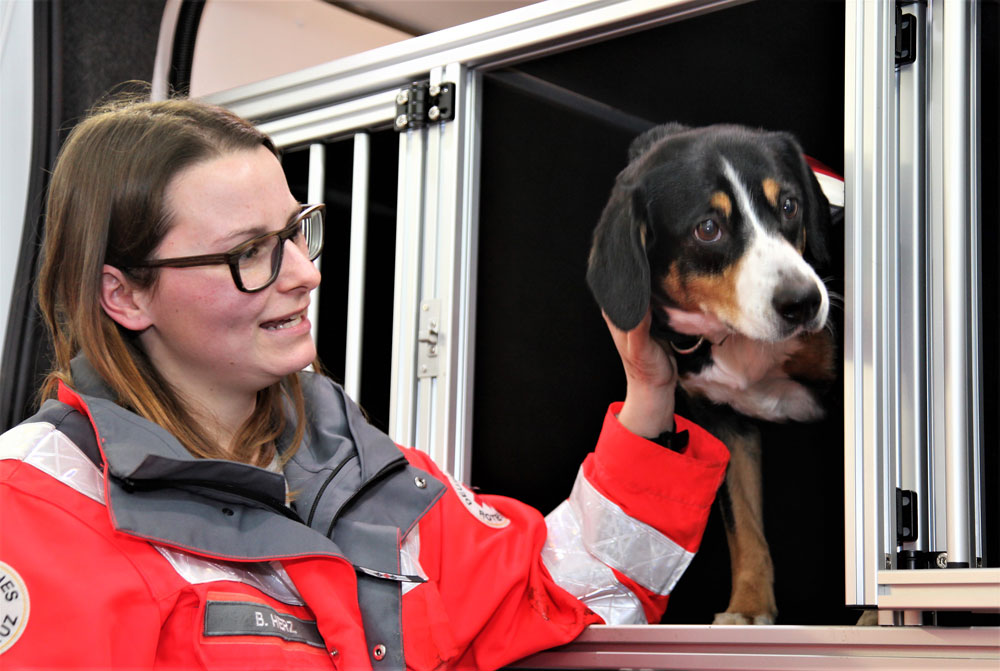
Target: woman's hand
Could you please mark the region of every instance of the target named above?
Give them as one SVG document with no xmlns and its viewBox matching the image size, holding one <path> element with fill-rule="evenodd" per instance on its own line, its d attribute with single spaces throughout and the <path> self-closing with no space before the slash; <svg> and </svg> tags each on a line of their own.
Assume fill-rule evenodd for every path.
<svg viewBox="0 0 1000 671">
<path fill-rule="evenodd" d="M 604 313 L 604 317 L 623 363 L 627 381 L 626 399 L 618 417 L 623 426 L 633 433 L 648 438 L 655 438 L 665 431 L 672 431 L 674 427 L 673 419 L 677 378 L 676 362 L 650 335 L 651 313 L 647 313 L 638 326 L 627 332 L 619 330 Z"/>
</svg>

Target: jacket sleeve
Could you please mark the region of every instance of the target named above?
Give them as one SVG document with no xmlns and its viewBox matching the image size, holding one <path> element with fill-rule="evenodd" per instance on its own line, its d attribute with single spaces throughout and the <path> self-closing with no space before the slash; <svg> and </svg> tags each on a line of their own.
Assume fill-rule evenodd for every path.
<svg viewBox="0 0 1000 671">
<path fill-rule="evenodd" d="M 621 403 L 610 406 L 596 449 L 584 461 L 570 497 L 546 517 L 548 536 L 542 557 L 555 582 L 578 598 L 609 624 L 635 624 L 659 621 L 666 607 L 667 598 L 698 549 L 714 497 L 725 476 L 729 453 L 723 444 L 705 430 L 682 417 L 675 415 L 675 430 L 689 432 L 688 447 L 680 454 L 629 432 L 616 420 Z"/>
<path fill-rule="evenodd" d="M 425 454 L 407 449 L 409 461 L 449 484 L 447 492 L 404 541 L 404 559 L 409 551 L 418 556 L 415 571 L 427 577 L 427 582 L 409 590 L 402 600 L 407 666 L 434 668 L 443 661 L 458 668 L 497 668 L 535 652 L 573 640 L 588 624 L 656 621 L 666 605 L 665 597 L 698 547 L 710 506 L 725 472 L 729 454 L 719 441 L 698 427 L 677 417 L 677 429 L 690 431 L 689 447 L 681 455 L 632 434 L 619 425 L 612 405 L 595 451 L 585 459 L 571 497 L 546 518 L 532 508 L 510 498 L 475 494 L 436 467 Z"/>
<path fill-rule="evenodd" d="M 103 506 L 55 480 L 52 475 L 7 454 L 27 439 L 38 440 L 36 452 L 46 450 L 46 441 L 60 439 L 60 434 L 39 424 L 18 426 L 0 437 L 0 588 L 7 600 L 1 615 L 7 626 L 0 628 L 0 667 L 7 669 L 63 668 L 151 668 L 154 664 L 161 618 L 158 607 L 142 577 L 128 557 L 98 530 L 101 516 L 106 516 Z M 49 464 L 67 475 L 84 470 L 66 460 L 52 459 Z"/>
</svg>

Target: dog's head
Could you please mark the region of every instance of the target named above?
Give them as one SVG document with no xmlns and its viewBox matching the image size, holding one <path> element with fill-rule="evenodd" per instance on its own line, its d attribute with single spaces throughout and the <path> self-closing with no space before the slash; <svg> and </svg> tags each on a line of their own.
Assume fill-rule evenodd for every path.
<svg viewBox="0 0 1000 671">
<path fill-rule="evenodd" d="M 639 323 L 652 303 L 657 320 L 667 317 L 669 328 L 681 333 L 719 337 L 734 332 L 756 340 L 777 341 L 825 326 L 830 299 L 818 274 L 829 262 L 826 237 L 830 222 L 829 204 L 794 138 L 787 134 L 758 131 L 736 126 L 686 127 L 672 123 L 654 128 L 636 139 L 629 151 L 630 163 L 619 176 L 596 229 L 586 279 L 598 303 L 617 327 L 628 331 Z"/>
</svg>

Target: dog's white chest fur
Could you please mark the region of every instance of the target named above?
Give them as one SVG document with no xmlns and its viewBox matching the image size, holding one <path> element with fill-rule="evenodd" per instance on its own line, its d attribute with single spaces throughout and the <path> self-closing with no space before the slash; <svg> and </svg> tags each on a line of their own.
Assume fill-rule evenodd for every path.
<svg viewBox="0 0 1000 671">
<path fill-rule="evenodd" d="M 733 333 L 721 343 L 712 347 L 712 363 L 697 373 L 682 377 L 681 385 L 690 394 L 703 396 L 714 402 L 729 405 L 742 414 L 770 421 L 814 421 L 822 418 L 825 412 L 809 389 L 788 376 L 782 365 L 803 345 L 797 338 L 779 342 L 765 342 L 753 340 Z"/>
</svg>

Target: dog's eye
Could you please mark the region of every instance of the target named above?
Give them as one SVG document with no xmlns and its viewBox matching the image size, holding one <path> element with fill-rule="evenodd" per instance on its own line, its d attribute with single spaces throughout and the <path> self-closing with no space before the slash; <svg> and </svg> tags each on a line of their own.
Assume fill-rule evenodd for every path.
<svg viewBox="0 0 1000 671">
<path fill-rule="evenodd" d="M 722 232 L 720 226 L 712 219 L 707 219 L 697 224 L 694 229 L 694 234 L 697 239 L 704 242 L 714 242 L 720 239 Z"/>
<path fill-rule="evenodd" d="M 798 202 L 793 198 L 786 198 L 782 206 L 783 215 L 788 219 L 792 219 L 798 212 Z"/>
</svg>

